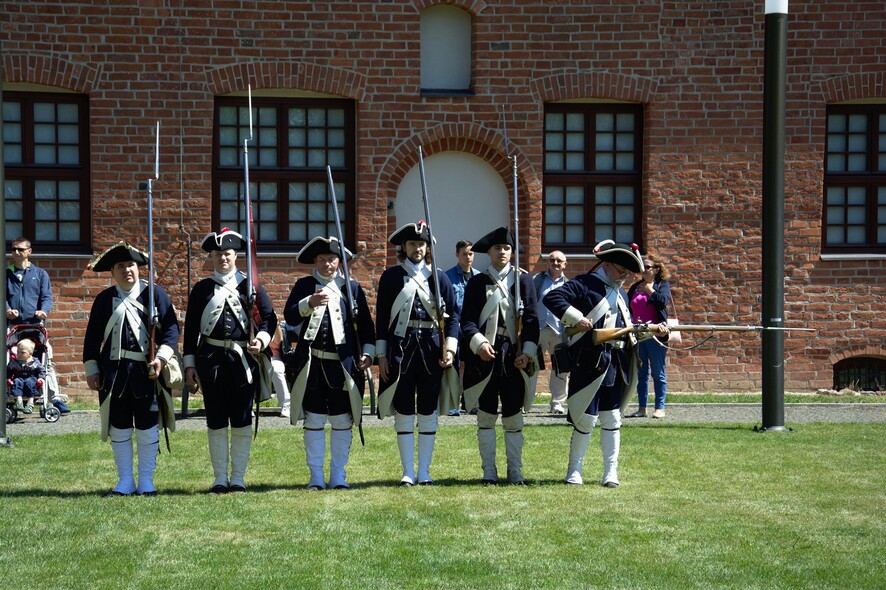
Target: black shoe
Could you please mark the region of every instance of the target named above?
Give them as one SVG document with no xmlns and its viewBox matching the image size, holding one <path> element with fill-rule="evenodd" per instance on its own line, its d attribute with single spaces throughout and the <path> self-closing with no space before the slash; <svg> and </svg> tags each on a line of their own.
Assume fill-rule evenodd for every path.
<svg viewBox="0 0 886 590">
<path fill-rule="evenodd" d="M 215 484 L 209 491 L 210 494 L 217 495 L 225 494 L 229 492 L 228 486 L 221 484 Z"/>
<path fill-rule="evenodd" d="M 412 482 L 406 481 L 403 481 L 399 482 L 399 487 L 409 488 L 413 486 L 414 485 Z"/>
<path fill-rule="evenodd" d="M 125 497 L 129 495 L 115 490 L 111 490 L 104 495 L 104 497 L 108 498 L 117 497 Z"/>
<path fill-rule="evenodd" d="M 151 491 L 139 493 L 138 495 L 145 497 L 154 497 L 158 495 L 158 493 L 155 489 L 155 491 Z"/>
<path fill-rule="evenodd" d="M 498 484 L 498 480 L 486 479 L 481 479 L 481 484 L 485 486 L 494 486 Z"/>
<path fill-rule="evenodd" d="M 235 484 L 229 487 L 229 491 L 232 493 L 245 493 L 247 490 L 245 486 Z"/>
<path fill-rule="evenodd" d="M 422 481 L 418 482 L 418 485 L 423 486 L 430 486 L 434 485 L 434 481 L 432 480 L 425 480 L 427 481 Z"/>
</svg>

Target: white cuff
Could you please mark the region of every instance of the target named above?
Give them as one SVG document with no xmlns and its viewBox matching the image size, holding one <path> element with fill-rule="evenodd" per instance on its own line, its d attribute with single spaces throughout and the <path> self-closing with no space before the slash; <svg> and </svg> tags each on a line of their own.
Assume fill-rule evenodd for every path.
<svg viewBox="0 0 886 590">
<path fill-rule="evenodd" d="M 449 350 L 454 355 L 458 352 L 459 340 L 453 337 L 447 337 L 445 341 L 448 352 Z"/>
<path fill-rule="evenodd" d="M 387 340 L 376 340 L 375 347 L 375 357 L 385 357 L 387 350 Z"/>
<path fill-rule="evenodd" d="M 87 377 L 100 374 L 100 370 L 97 361 L 93 360 L 89 360 L 84 362 L 84 366 Z"/>
<path fill-rule="evenodd" d="M 522 344 L 522 353 L 532 358 L 537 356 L 538 352 L 538 347 L 537 343 L 533 342 L 526 342 Z"/>
<path fill-rule="evenodd" d="M 308 296 L 299 301 L 298 306 L 299 312 L 302 317 L 307 317 L 311 315 L 313 310 L 308 301 L 311 296 Z"/>
<path fill-rule="evenodd" d="M 172 348 L 166 345 L 161 345 L 157 351 L 155 357 L 162 360 L 164 363 L 168 363 L 169 359 L 174 356 L 175 352 Z"/>
<path fill-rule="evenodd" d="M 183 360 L 185 368 L 195 368 L 196 362 L 196 355 L 184 355 Z"/>
<path fill-rule="evenodd" d="M 568 326 L 574 326 L 580 323 L 581 319 L 585 317 L 576 307 L 570 306 L 564 314 L 560 319 L 562 323 Z"/>
<path fill-rule="evenodd" d="M 471 339 L 469 343 L 469 347 L 474 354 L 478 354 L 481 346 L 485 343 L 489 342 L 487 338 L 482 334 L 478 332 Z"/>
<path fill-rule="evenodd" d="M 259 340 L 262 343 L 261 350 L 264 350 L 269 344 L 271 340 L 271 335 L 264 331 L 261 331 L 255 335 L 255 338 Z"/>
</svg>

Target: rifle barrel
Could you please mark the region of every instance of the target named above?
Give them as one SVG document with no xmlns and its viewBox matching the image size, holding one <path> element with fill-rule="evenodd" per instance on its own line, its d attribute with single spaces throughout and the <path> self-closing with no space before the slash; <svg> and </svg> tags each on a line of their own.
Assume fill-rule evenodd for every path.
<svg viewBox="0 0 886 590">
<path fill-rule="evenodd" d="M 339 243 L 340 255 L 345 282 L 345 289 L 350 311 L 350 319 L 354 329 L 355 342 L 358 355 L 360 355 L 362 350 L 359 343 L 359 336 L 357 330 L 357 306 L 351 290 L 350 277 L 339 214 L 331 166 L 327 164 L 327 172 L 329 189 L 333 207 L 334 219 Z"/>
<path fill-rule="evenodd" d="M 441 358 L 445 361 L 446 356 L 445 331 L 444 324 L 445 316 L 445 312 L 441 295 L 433 242 L 434 242 L 430 214 L 429 198 L 427 188 L 422 149 L 420 145 L 418 149 L 419 163 L 419 168 L 423 203 L 425 215 L 425 222 L 428 227 L 429 239 L 428 246 L 431 262 L 431 269 L 435 287 L 434 292 L 437 316 L 437 323 L 440 334 L 441 348 Z"/>
</svg>

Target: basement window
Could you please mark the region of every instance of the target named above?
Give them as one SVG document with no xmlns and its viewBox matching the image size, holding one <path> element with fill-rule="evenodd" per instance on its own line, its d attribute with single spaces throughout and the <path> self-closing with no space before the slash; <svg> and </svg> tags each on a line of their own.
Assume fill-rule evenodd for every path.
<svg viewBox="0 0 886 590">
<path fill-rule="evenodd" d="M 858 356 L 845 359 L 840 361 L 834 365 L 834 389 L 838 390 L 846 388 L 856 391 L 886 391 L 886 359 L 873 357 Z"/>
</svg>

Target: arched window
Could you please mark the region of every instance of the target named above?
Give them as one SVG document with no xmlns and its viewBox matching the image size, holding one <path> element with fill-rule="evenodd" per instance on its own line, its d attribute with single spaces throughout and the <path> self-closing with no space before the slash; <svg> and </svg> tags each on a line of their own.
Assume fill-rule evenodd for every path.
<svg viewBox="0 0 886 590">
<path fill-rule="evenodd" d="M 858 356 L 841 360 L 834 365 L 834 381 L 833 388 L 837 390 L 847 388 L 857 391 L 886 391 L 886 359 L 873 357 Z"/>
<path fill-rule="evenodd" d="M 462 9 L 448 5 L 437 5 L 422 10 L 420 19 L 421 59 L 421 92 L 423 96 L 445 96 L 474 95 L 471 86 L 471 15 Z"/>
</svg>

